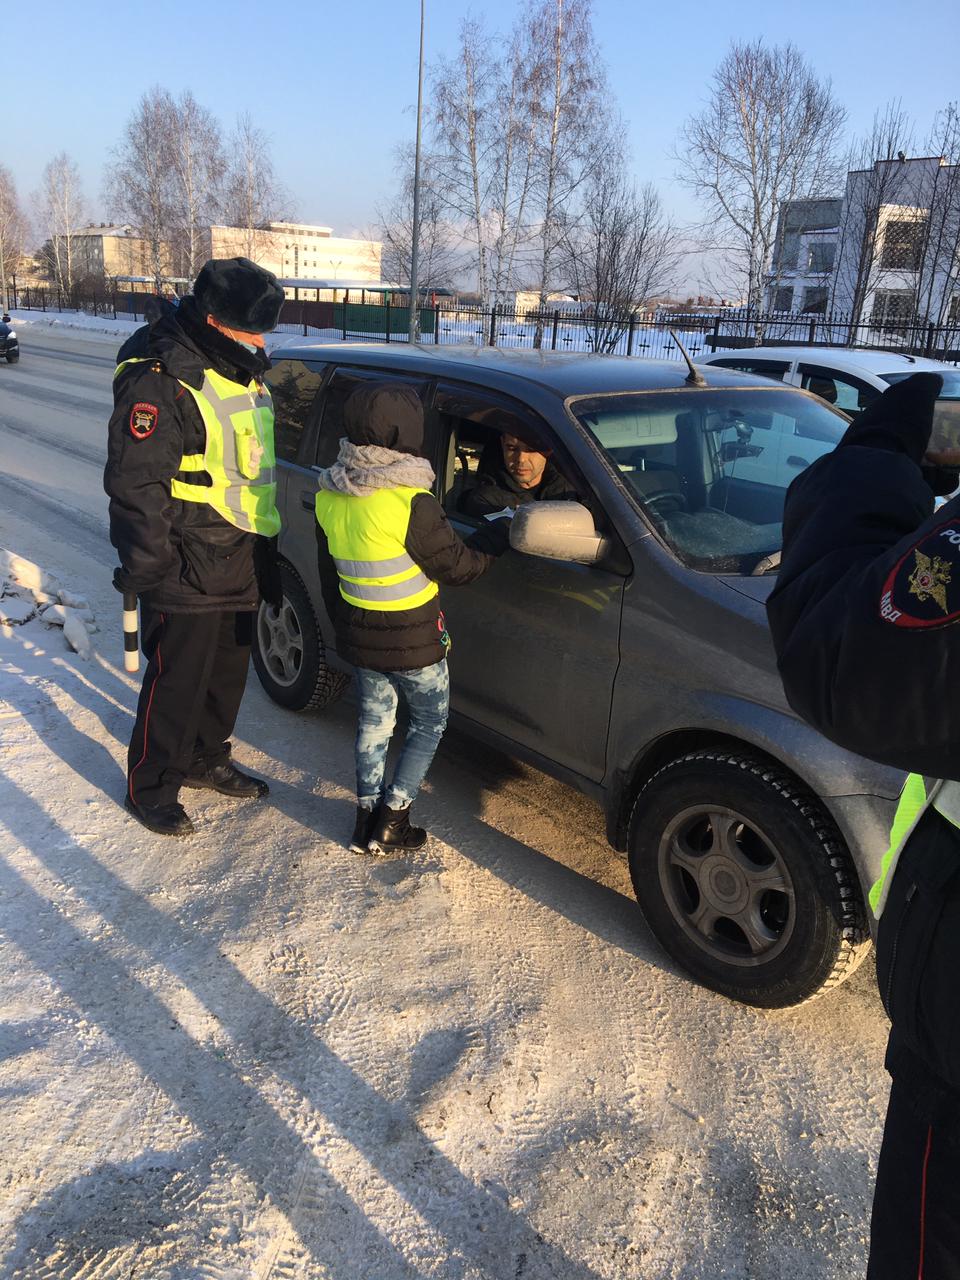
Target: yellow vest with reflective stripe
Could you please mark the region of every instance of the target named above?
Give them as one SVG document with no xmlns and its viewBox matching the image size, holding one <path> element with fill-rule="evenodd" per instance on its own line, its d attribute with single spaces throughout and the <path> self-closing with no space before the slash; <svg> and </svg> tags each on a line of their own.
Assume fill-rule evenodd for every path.
<svg viewBox="0 0 960 1280">
<path fill-rule="evenodd" d="M 395 611 L 416 608 L 438 595 L 438 585 L 427 577 L 405 549 L 412 500 L 428 490 L 405 486 L 379 490 L 368 496 L 360 497 L 323 489 L 316 494 L 315 508 L 318 521 L 325 533 L 339 576 L 340 593 L 344 600 L 357 607 L 373 611 Z"/>
<path fill-rule="evenodd" d="M 941 780 L 910 773 L 907 778 L 901 792 L 891 829 L 889 846 L 882 859 L 880 875 L 870 890 L 869 901 L 875 916 L 879 918 L 885 905 L 893 875 L 900 856 L 924 814 L 931 807 L 954 826 L 960 829 L 960 783 L 950 780 Z"/>
<path fill-rule="evenodd" d="M 205 473 L 211 483 L 202 484 L 174 477 L 171 481 L 171 495 L 179 500 L 208 504 L 227 522 L 242 530 L 273 537 L 280 530 L 280 517 L 276 505 L 276 468 L 274 444 L 274 414 L 269 390 L 254 379 L 247 385 L 230 380 L 213 369 L 205 369 L 203 386 L 199 390 L 179 379 L 180 385 L 190 393 L 200 412 L 205 430 L 205 452 L 182 456 L 178 469 L 181 474 Z M 133 363 L 148 362 L 150 358 L 134 358 L 118 365 L 114 376 Z"/>
</svg>

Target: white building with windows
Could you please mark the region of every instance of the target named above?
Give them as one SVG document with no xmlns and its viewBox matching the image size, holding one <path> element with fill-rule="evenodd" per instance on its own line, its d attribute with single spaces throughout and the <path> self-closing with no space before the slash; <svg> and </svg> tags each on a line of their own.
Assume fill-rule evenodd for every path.
<svg viewBox="0 0 960 1280">
<path fill-rule="evenodd" d="M 367 281 L 374 283 L 380 281 L 382 244 L 378 241 L 334 236 L 330 227 L 286 222 L 268 222 L 254 229 L 220 226 L 209 227 L 209 257 L 247 256 L 285 281 L 293 279 L 343 281 L 353 285 Z"/>
<path fill-rule="evenodd" d="M 780 211 L 776 245 L 768 279 L 767 306 L 772 311 L 811 315 L 834 313 L 879 328 L 888 328 L 909 316 L 938 324 L 960 321 L 960 168 L 937 157 L 903 159 L 878 161 L 869 169 L 849 171 L 843 197 L 785 202 Z"/>
</svg>

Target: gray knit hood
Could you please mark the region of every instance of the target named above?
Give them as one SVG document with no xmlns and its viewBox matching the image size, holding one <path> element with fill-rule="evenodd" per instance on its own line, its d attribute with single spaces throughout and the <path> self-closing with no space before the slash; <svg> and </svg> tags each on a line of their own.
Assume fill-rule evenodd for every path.
<svg viewBox="0 0 960 1280">
<path fill-rule="evenodd" d="M 426 459 L 378 445 L 370 444 L 357 445 L 345 437 L 341 439 L 337 463 L 318 473 L 318 485 L 321 490 L 333 490 L 357 497 L 368 496 L 379 490 L 401 487 L 411 487 L 431 490 L 435 479 L 434 469 Z"/>
</svg>

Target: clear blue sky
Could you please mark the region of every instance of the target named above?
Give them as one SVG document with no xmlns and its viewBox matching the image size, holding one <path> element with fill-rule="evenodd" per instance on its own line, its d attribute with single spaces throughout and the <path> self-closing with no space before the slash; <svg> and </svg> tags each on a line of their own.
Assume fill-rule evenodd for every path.
<svg viewBox="0 0 960 1280">
<path fill-rule="evenodd" d="M 390 194 L 395 146 L 413 136 L 419 0 L 355 0 L 351 3 L 253 0 L 131 0 L 125 5 L 15 0 L 4 9 L 0 85 L 5 109 L 0 161 L 12 169 L 22 198 L 35 189 L 45 162 L 63 148 L 79 162 L 92 213 L 105 218 L 100 199 L 103 165 L 139 95 L 156 82 L 176 93 L 187 88 L 228 125 L 238 112 L 249 111 L 272 138 L 278 175 L 294 196 L 299 219 L 332 225 L 336 233 L 348 234 L 374 225 L 376 205 Z M 957 0 L 922 0 L 907 7 L 899 0 L 809 0 L 800 6 L 734 0 L 647 4 L 640 0 L 595 0 L 595 30 L 618 106 L 629 123 L 636 176 L 657 183 L 669 208 L 685 219 L 695 215 L 689 196 L 676 186 L 671 151 L 680 123 L 704 98 L 712 70 L 734 38 L 792 39 L 820 73 L 831 78 L 857 132 L 869 124 L 875 107 L 896 96 L 926 130 L 936 108 L 959 96 Z M 461 17 L 484 14 L 493 30 L 511 27 L 521 0 L 427 0 L 427 61 L 452 52 Z"/>
</svg>

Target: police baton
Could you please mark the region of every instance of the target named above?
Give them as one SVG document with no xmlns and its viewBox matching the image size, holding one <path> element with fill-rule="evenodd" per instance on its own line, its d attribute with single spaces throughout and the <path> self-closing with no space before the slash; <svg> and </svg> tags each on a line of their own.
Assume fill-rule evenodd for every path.
<svg viewBox="0 0 960 1280">
<path fill-rule="evenodd" d="M 123 599 L 124 668 L 131 673 L 139 671 L 139 648 L 137 598 L 135 593 L 123 592 Z"/>
</svg>

